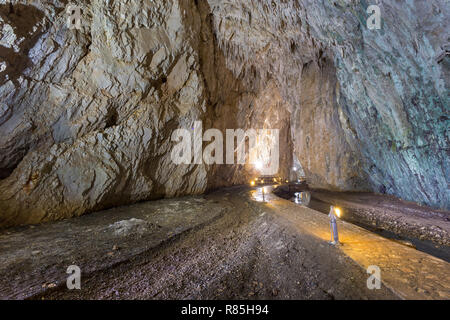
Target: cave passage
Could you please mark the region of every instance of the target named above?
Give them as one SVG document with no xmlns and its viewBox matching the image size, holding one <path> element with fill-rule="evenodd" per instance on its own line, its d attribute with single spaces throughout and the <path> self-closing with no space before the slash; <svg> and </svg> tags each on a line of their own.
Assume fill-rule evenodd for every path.
<svg viewBox="0 0 450 320">
<path fill-rule="evenodd" d="M 211 300 L 429 300 L 450 300 L 450 214 L 449 71 L 450 7 L 447 0 L 412 1 L 220 0 L 41 1 L 16 0 L 0 4 L 0 299 Z"/>
</svg>

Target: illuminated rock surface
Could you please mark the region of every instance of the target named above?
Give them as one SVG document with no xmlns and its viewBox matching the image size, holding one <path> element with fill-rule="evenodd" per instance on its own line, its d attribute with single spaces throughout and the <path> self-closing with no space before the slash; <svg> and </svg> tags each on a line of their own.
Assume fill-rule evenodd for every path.
<svg viewBox="0 0 450 320">
<path fill-rule="evenodd" d="M 83 30 L 68 30 L 66 24 L 65 1 L 48 0 L 30 5 L 8 5 L 0 1 L 0 176 L 0 225 L 8 226 L 63 219 L 119 205 L 160 198 L 202 193 L 208 189 L 247 182 L 256 173 L 246 166 L 174 165 L 170 158 L 172 131 L 178 128 L 192 129 L 195 120 L 202 120 L 204 128 L 280 129 L 283 176 L 287 176 L 293 153 L 297 156 L 312 186 L 341 191 L 380 191 L 435 207 L 450 208 L 448 187 L 449 163 L 448 43 L 449 7 L 445 0 L 423 1 L 381 1 L 383 25 L 381 30 L 368 30 L 365 25 L 367 1 L 312 1 L 219 0 L 197 1 L 130 1 L 124 6 L 121 1 L 77 1 L 84 9 Z"/>
</svg>

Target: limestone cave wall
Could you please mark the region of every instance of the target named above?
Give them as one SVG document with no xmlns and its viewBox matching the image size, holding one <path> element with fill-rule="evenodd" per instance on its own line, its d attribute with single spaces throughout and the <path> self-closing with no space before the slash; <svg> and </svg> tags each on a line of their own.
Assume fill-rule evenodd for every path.
<svg viewBox="0 0 450 320">
<path fill-rule="evenodd" d="M 0 7 L 0 226 L 7 226 L 44 222 L 77 216 L 104 208 L 158 198 L 201 193 L 218 187 L 244 183 L 257 174 L 252 167 L 239 165 L 175 165 L 170 157 L 172 147 L 171 134 L 177 128 L 192 129 L 195 121 L 202 121 L 204 128 L 280 129 L 281 176 L 288 176 L 293 154 L 297 156 L 312 186 L 337 190 L 386 192 L 406 199 L 437 207 L 450 208 L 449 180 L 448 27 L 449 8 L 445 0 L 421 1 L 376 1 L 382 9 L 382 30 L 368 30 L 365 25 L 369 0 L 288 0 L 284 1 L 252 0 L 107 0 L 74 1 L 82 10 L 82 31 L 67 28 L 67 0 L 9 1 L 1 0 Z"/>
</svg>

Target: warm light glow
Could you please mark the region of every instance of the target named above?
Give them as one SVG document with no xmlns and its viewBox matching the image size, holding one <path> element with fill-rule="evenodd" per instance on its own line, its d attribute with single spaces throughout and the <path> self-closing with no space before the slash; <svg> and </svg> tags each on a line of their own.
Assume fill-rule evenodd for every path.
<svg viewBox="0 0 450 320">
<path fill-rule="evenodd" d="M 341 215 L 341 210 L 342 209 L 338 208 L 337 208 L 334 209 L 336 214 L 340 219 Z"/>
<path fill-rule="evenodd" d="M 255 181 L 252 181 L 250 182 L 251 186 L 255 186 Z"/>
</svg>

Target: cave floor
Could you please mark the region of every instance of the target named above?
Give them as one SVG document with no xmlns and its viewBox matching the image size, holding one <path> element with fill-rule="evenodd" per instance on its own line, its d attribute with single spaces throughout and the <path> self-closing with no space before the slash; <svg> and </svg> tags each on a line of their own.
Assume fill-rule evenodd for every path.
<svg viewBox="0 0 450 320">
<path fill-rule="evenodd" d="M 0 299 L 31 299 L 400 299 L 450 299 L 449 263 L 344 221 L 339 221 L 340 236 L 343 246 L 335 247 L 328 244 L 330 236 L 328 219 L 326 215 L 269 194 L 263 203 L 259 191 L 241 187 L 234 187 L 199 196 L 148 202 L 108 210 L 65 221 L 0 231 Z M 66 268 L 71 265 L 78 265 L 82 271 L 81 290 L 69 291 L 66 287 Z M 381 270 L 382 287 L 378 290 L 368 290 L 366 267 L 376 264 Z"/>
</svg>

